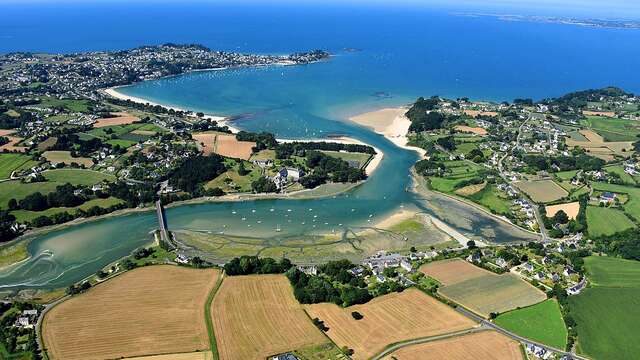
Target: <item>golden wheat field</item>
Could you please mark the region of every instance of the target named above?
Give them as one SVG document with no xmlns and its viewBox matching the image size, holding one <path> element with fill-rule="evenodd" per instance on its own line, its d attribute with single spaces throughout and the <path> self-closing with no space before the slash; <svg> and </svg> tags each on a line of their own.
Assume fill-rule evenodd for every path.
<svg viewBox="0 0 640 360">
<path fill-rule="evenodd" d="M 444 285 L 450 285 L 467 280 L 484 276 L 491 273 L 468 262 L 460 259 L 451 259 L 428 263 L 421 266 L 419 271 L 437 280 Z"/>
<path fill-rule="evenodd" d="M 225 278 L 213 301 L 211 310 L 218 350 L 221 360 L 241 359 L 245 360 L 258 359 L 262 360 L 269 356 L 311 345 L 317 345 L 329 342 L 327 338 L 315 327 L 293 295 L 293 291 L 287 278 L 282 275 L 250 275 L 248 276 L 235 276 Z"/>
<path fill-rule="evenodd" d="M 475 266 L 461 259 L 453 259 L 433 262 L 422 266 L 420 271 L 444 284 L 438 290 L 439 294 L 487 318 L 492 313 L 499 313 L 535 304 L 546 299 L 546 294 L 523 280 L 516 275 L 509 273 L 499 275 Z"/>
<path fill-rule="evenodd" d="M 434 359 L 463 360 L 471 359 L 478 360 L 521 360 L 523 357 L 518 343 L 494 331 L 483 331 L 475 333 L 427 343 L 409 346 L 398 350 L 383 359 L 388 360 L 411 360 Z"/>
<path fill-rule="evenodd" d="M 55 306 L 46 314 L 43 324 L 43 337 L 50 359 L 107 359 L 148 355 L 190 352 L 209 349 L 208 335 L 204 319 L 204 307 L 207 297 L 221 273 L 215 269 L 201 270 L 162 265 L 139 268 L 97 285 L 84 294 L 75 296 Z"/>
<path fill-rule="evenodd" d="M 403 292 L 390 294 L 374 299 L 368 303 L 344 308 L 328 303 L 316 304 L 307 306 L 307 310 L 310 316 L 322 320 L 329 329 L 326 333 L 339 347 L 346 346 L 354 350 L 353 359 L 367 359 L 382 351 L 387 345 L 400 341 L 452 332 L 473 327 L 475 323 L 444 304 L 416 289 L 408 289 Z M 351 314 L 354 310 L 360 313 L 365 317 L 360 320 L 355 320 Z"/>
</svg>

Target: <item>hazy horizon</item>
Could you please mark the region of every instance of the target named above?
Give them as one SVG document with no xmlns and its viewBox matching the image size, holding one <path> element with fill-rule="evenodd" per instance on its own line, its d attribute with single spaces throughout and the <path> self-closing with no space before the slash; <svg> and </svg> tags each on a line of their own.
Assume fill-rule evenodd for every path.
<svg viewBox="0 0 640 360">
<path fill-rule="evenodd" d="M 229 0 L 212 1 L 206 0 L 190 0 L 180 3 L 187 6 L 205 3 L 209 5 L 216 5 L 231 4 L 240 5 L 261 4 L 288 5 L 302 7 L 311 5 L 334 6 L 346 7 L 355 5 L 360 6 L 373 6 L 396 7 L 417 6 L 443 10 L 462 11 L 487 11 L 502 14 L 512 14 L 556 16 L 594 17 L 612 19 L 640 19 L 640 2 L 636 3 L 622 0 L 614 0 L 606 2 L 599 0 L 499 0 L 456 0 L 452 1 L 444 0 L 398 0 L 394 1 L 382 0 Z M 167 3 L 178 3 L 174 0 L 64 0 L 60 1 L 48 0 L 0 0 L 0 5 L 23 5 L 27 6 L 35 4 L 75 4 L 82 5 L 118 3 L 149 3 L 149 5 Z"/>
</svg>

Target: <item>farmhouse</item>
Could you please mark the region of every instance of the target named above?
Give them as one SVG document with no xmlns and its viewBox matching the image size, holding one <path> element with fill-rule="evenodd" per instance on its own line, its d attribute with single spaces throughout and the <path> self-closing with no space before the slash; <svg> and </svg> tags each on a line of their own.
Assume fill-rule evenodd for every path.
<svg viewBox="0 0 640 360">
<path fill-rule="evenodd" d="M 608 204 L 614 201 L 617 195 L 614 193 L 608 192 L 604 192 L 600 197 L 600 202 Z"/>
</svg>

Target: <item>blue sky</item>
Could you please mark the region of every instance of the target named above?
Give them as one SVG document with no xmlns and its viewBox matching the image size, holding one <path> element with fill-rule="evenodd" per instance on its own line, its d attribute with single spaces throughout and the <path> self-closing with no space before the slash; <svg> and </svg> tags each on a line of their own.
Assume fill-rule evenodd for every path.
<svg viewBox="0 0 640 360">
<path fill-rule="evenodd" d="M 347 4 L 387 6 L 418 6 L 457 10 L 458 11 L 484 11 L 503 14 L 559 15 L 564 16 L 635 19 L 640 20 L 640 0 L 186 0 L 53 0 L 0 0 L 0 4 L 40 3 L 50 3 L 54 4 L 64 2 L 91 3 L 128 2 L 132 1 L 153 3 L 154 2 L 194 3 L 201 2 L 217 3 L 224 2 L 241 3 L 283 3 L 300 5 L 305 3 L 328 4 Z"/>
</svg>

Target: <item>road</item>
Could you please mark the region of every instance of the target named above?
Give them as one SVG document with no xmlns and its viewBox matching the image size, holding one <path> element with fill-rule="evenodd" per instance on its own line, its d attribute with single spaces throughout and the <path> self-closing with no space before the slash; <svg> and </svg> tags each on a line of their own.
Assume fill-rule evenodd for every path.
<svg viewBox="0 0 640 360">
<path fill-rule="evenodd" d="M 536 220 L 538 224 L 540 230 L 541 240 L 543 242 L 548 242 L 549 238 L 541 216 L 537 204 L 530 199 L 526 194 L 522 193 L 522 195 L 532 206 Z M 504 174 L 503 163 L 504 159 L 511 153 L 508 150 L 498 161 L 498 170 L 501 177 L 506 183 L 510 184 L 514 183 Z M 516 137 L 516 146 L 511 149 L 516 149 L 520 146 L 522 130 L 527 123 L 532 119 L 530 117 L 522 123 L 518 129 L 518 133 Z"/>
<path fill-rule="evenodd" d="M 557 353 L 563 356 L 568 356 L 571 358 L 581 360 L 588 360 L 590 359 L 572 353 L 536 342 L 520 336 L 509 331 L 461 307 L 457 307 L 456 311 L 466 317 L 478 323 L 478 326 L 468 329 L 439 335 L 408 340 L 397 343 L 387 348 L 382 352 L 372 358 L 372 360 L 379 360 L 399 349 L 410 346 L 465 335 L 483 331 L 487 331 L 491 330 L 496 331 L 512 339 L 521 343 L 535 345 L 548 351 Z"/>
<path fill-rule="evenodd" d="M 484 327 L 486 327 L 501 333 L 502 334 L 511 338 L 512 339 L 522 343 L 535 345 L 548 351 L 551 351 L 559 354 L 563 356 L 569 356 L 574 359 L 585 360 L 589 360 L 586 358 L 569 352 L 536 342 L 520 336 L 505 329 L 499 326 L 494 323 L 490 322 L 479 316 L 461 307 L 457 307 L 456 310 L 461 314 L 471 319 L 480 323 Z"/>
</svg>

